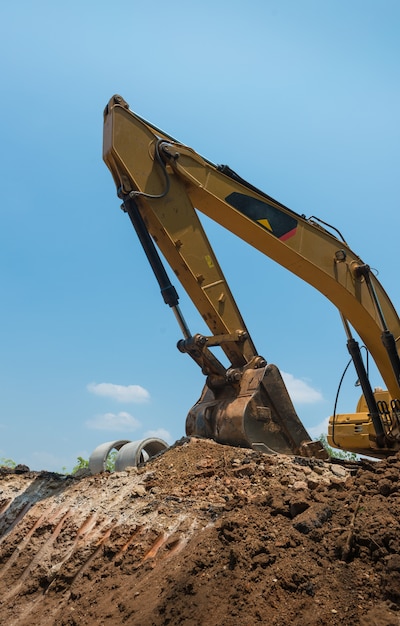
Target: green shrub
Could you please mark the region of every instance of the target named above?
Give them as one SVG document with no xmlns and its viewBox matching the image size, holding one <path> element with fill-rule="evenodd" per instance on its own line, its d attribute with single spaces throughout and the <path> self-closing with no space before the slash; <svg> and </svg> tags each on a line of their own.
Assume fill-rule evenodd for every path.
<svg viewBox="0 0 400 626">
<path fill-rule="evenodd" d="M 17 466 L 16 462 L 11 459 L 3 458 L 5 457 L 0 457 L 0 466 L 7 467 L 13 469 Z"/>
<path fill-rule="evenodd" d="M 321 434 L 319 438 L 318 438 L 331 457 L 340 459 L 345 460 L 354 461 L 358 458 L 356 453 L 337 449 L 333 448 L 328 444 L 326 434 Z"/>
</svg>

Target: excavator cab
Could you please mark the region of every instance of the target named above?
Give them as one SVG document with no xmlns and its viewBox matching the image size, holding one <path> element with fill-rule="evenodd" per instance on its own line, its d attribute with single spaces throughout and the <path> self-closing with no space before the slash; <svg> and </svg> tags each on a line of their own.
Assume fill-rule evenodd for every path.
<svg viewBox="0 0 400 626">
<path fill-rule="evenodd" d="M 327 441 L 329 445 L 335 448 L 341 448 L 362 455 L 367 455 L 381 459 L 397 452 L 400 435 L 400 400 L 392 400 L 388 391 L 380 388 L 374 388 L 373 395 L 383 433 L 383 444 L 379 445 L 376 429 L 366 398 L 363 394 L 358 401 L 355 413 L 347 413 L 332 416 L 329 422 Z"/>
</svg>

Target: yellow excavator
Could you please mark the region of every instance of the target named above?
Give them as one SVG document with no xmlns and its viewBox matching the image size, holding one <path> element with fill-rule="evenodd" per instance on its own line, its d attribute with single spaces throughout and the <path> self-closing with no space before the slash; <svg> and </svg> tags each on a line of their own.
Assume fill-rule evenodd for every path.
<svg viewBox="0 0 400 626">
<path fill-rule="evenodd" d="M 349 352 L 361 385 L 362 395 L 355 413 L 331 416 L 327 442 L 333 447 L 377 458 L 384 458 L 400 450 L 400 360 L 399 355 L 400 321 L 395 308 L 371 269 L 348 246 L 339 232 L 317 218 L 297 214 L 247 182 L 226 166 L 217 166 L 132 112 L 123 97 L 115 94 L 107 104 L 104 115 L 103 158 L 112 174 L 123 209 L 131 220 L 159 284 L 164 301 L 173 309 L 183 336 L 177 345 L 180 351 L 189 355 L 200 367 L 206 379 L 200 398 L 189 412 L 186 421 L 186 435 L 210 438 L 220 443 L 276 453 L 324 457 L 325 451 L 320 442 L 312 441 L 297 414 L 278 369 L 258 354 L 196 211 L 201 212 L 318 290 L 336 306 L 342 318 Z M 210 335 L 191 334 L 180 309 L 178 296 L 162 263 L 157 246 L 210 329 Z M 385 391 L 373 389 L 353 329 L 371 355 L 387 387 Z M 230 366 L 225 367 L 211 349 L 220 346 Z"/>
</svg>

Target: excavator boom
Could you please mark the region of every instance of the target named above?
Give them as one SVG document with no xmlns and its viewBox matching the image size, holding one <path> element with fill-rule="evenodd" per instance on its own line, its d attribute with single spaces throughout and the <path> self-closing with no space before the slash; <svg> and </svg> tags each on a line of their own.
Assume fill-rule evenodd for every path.
<svg viewBox="0 0 400 626">
<path fill-rule="evenodd" d="M 400 366 L 397 343 L 400 333 L 400 320 L 387 294 L 367 265 L 339 238 L 314 218 L 306 219 L 249 184 L 225 166 L 216 166 L 132 112 L 121 96 L 114 96 L 107 105 L 104 118 L 103 157 L 114 178 L 118 193 L 146 251 L 166 301 L 174 310 L 184 335 L 178 349 L 186 352 L 199 364 L 207 378 L 201 398 L 189 414 L 186 426 L 188 434 L 207 436 L 231 445 L 264 446 L 268 449 L 299 454 L 310 438 L 299 420 L 277 369 L 269 364 L 258 354 L 196 212 L 200 211 L 317 289 L 340 310 L 349 343 L 353 341 L 350 325 L 354 328 L 370 352 L 386 384 L 390 399 L 400 398 Z M 211 336 L 191 335 L 180 312 L 174 288 L 165 280 L 154 241 L 197 308 L 211 332 Z M 375 445 L 385 450 L 391 446 L 395 437 L 392 427 L 390 446 L 387 440 L 387 432 L 372 394 L 367 408 L 374 426 L 368 432 Z M 218 344 L 232 365 L 227 369 L 215 358 L 209 348 Z M 363 376 L 363 392 L 368 391 L 369 380 Z"/>
</svg>

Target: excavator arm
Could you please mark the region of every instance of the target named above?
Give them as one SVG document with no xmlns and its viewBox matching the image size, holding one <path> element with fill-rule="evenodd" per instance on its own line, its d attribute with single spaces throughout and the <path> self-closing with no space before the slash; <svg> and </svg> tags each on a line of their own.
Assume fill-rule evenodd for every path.
<svg viewBox="0 0 400 626">
<path fill-rule="evenodd" d="M 386 293 L 370 269 L 347 245 L 343 239 L 333 234 L 314 218 L 306 219 L 249 184 L 225 166 L 216 166 L 130 111 L 126 102 L 119 96 L 114 96 L 107 105 L 104 118 L 103 157 L 113 176 L 117 191 L 143 245 L 160 285 L 165 301 L 173 308 L 185 337 L 177 346 L 199 364 L 207 378 L 201 398 L 188 415 L 186 429 L 188 434 L 208 436 L 224 443 L 298 454 L 312 449 L 310 438 L 298 418 L 276 366 L 270 365 L 258 354 L 196 212 L 200 211 L 317 289 L 339 309 L 344 324 L 349 348 L 362 384 L 367 407 L 363 442 L 352 446 L 357 452 L 372 447 L 382 456 L 396 448 L 397 425 L 396 399 L 400 398 L 398 341 L 400 336 L 400 320 Z M 155 242 L 200 313 L 211 332 L 211 336 L 191 335 L 180 311 L 176 292 L 168 280 L 155 247 Z M 376 401 L 351 331 L 352 325 L 371 354 L 388 388 L 388 396 Z M 231 365 L 226 369 L 208 348 L 219 344 Z M 341 427 L 337 426 L 335 439 L 330 432 L 332 446 L 346 447 L 337 437 Z M 382 400 L 389 408 L 384 419 L 382 407 Z M 353 428 L 346 416 L 343 422 Z"/>
</svg>

